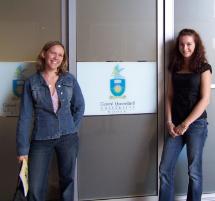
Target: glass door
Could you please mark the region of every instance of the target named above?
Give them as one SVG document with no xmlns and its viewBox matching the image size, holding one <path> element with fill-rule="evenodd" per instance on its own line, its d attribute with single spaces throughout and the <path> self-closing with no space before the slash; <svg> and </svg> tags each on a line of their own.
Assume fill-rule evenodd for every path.
<svg viewBox="0 0 215 201">
<path fill-rule="evenodd" d="M 162 65 L 163 43 L 163 29 L 162 14 L 163 4 L 154 0 L 120 0 L 116 1 L 102 0 L 74 0 L 69 2 L 69 36 L 70 66 L 71 70 L 77 77 L 85 97 L 86 105 L 86 111 L 80 134 L 80 149 L 78 161 L 78 191 L 80 200 L 93 200 L 126 198 L 131 199 L 138 196 L 142 200 L 157 200 L 158 188 L 158 163 L 162 146 L 159 139 L 164 137 L 163 126 L 163 88 L 164 81 Z M 160 8 L 161 12 L 159 26 L 157 15 Z M 146 95 L 149 89 L 149 97 Z"/>
</svg>

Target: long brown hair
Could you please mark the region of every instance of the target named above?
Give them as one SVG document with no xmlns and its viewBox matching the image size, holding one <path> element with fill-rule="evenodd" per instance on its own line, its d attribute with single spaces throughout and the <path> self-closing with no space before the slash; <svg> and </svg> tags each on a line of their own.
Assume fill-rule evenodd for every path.
<svg viewBox="0 0 215 201">
<path fill-rule="evenodd" d="M 40 72 L 44 71 L 45 69 L 45 60 L 43 55 L 52 47 L 56 45 L 58 45 L 62 47 L 64 51 L 63 60 L 60 66 L 58 67 L 57 72 L 58 75 L 66 72 L 68 67 L 68 59 L 64 45 L 61 42 L 57 41 L 50 41 L 48 42 L 44 45 L 37 58 L 36 70 Z"/>
<path fill-rule="evenodd" d="M 175 45 L 173 49 L 171 57 L 170 62 L 168 69 L 171 72 L 176 72 L 181 70 L 183 63 L 183 56 L 180 52 L 179 50 L 179 46 L 180 38 L 183 36 L 192 36 L 194 40 L 195 44 L 195 49 L 191 57 L 191 59 L 189 67 L 191 72 L 201 72 L 201 68 L 203 65 L 201 64 L 207 63 L 207 60 L 205 54 L 205 48 L 201 39 L 199 35 L 195 30 L 191 29 L 182 29 L 179 33 L 176 39 Z"/>
</svg>

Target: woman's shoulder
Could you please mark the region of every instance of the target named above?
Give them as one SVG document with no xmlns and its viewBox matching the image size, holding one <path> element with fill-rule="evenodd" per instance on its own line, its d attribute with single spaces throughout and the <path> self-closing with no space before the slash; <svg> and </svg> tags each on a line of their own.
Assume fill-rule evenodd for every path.
<svg viewBox="0 0 215 201">
<path fill-rule="evenodd" d="M 76 81 L 76 77 L 75 79 L 74 75 L 67 71 L 68 72 L 66 72 L 62 74 L 62 78 L 63 82 L 67 82 L 67 83 L 71 82 L 72 83 Z"/>
<path fill-rule="evenodd" d="M 29 76 L 25 81 L 25 85 L 31 87 L 31 88 L 35 88 L 39 87 L 42 83 L 42 81 L 43 83 L 42 78 L 39 72 L 35 72 L 35 73 Z"/>
<path fill-rule="evenodd" d="M 39 80 L 40 75 L 38 74 L 40 73 L 36 72 L 32 74 L 24 81 L 29 82 L 34 82 L 38 80 Z"/>
<path fill-rule="evenodd" d="M 210 64 L 205 62 L 206 63 L 202 63 L 200 66 L 200 73 L 203 73 L 208 70 L 212 73 L 212 68 Z"/>
<path fill-rule="evenodd" d="M 63 77 L 67 79 L 74 79 L 75 78 L 73 74 L 72 74 L 68 71 L 67 71 L 61 75 L 63 76 Z"/>
</svg>

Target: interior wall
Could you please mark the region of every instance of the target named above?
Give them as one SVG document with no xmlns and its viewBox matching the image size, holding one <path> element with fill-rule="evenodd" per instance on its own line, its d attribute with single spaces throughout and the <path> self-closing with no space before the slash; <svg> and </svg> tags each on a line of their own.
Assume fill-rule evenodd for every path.
<svg viewBox="0 0 215 201">
<path fill-rule="evenodd" d="M 0 57 L 0 61 L 24 61 L 35 60 L 37 55 L 44 43 L 50 40 L 61 40 L 61 0 L 36 0 L 38 1 L 30 0 L 1 0 L 0 3 L 0 45 L 1 52 Z"/>
<path fill-rule="evenodd" d="M 200 35 L 205 46 L 206 54 L 208 61 L 211 64 L 213 71 L 212 77 L 213 76 L 212 82 L 214 85 L 215 79 L 214 69 L 215 65 L 215 29 L 214 25 L 215 21 L 215 15 L 214 0 L 208 0 L 204 1 L 198 0 L 188 0 L 190 1 L 182 0 L 175 0 L 174 3 L 175 12 L 174 19 L 174 31 L 176 36 L 181 29 L 186 28 L 191 28 L 197 31 Z M 215 93 L 214 88 L 212 88 L 211 99 L 210 105 L 209 105 L 207 110 L 209 123 L 208 128 L 208 136 L 205 145 L 204 153 L 203 158 L 203 193 L 215 193 L 215 181 L 214 168 L 215 170 L 214 154 L 213 156 L 214 150 L 215 136 L 214 134 L 215 130 L 214 115 Z M 176 194 L 185 194 L 187 190 L 187 185 L 183 185 L 188 183 L 187 168 L 187 162 L 185 148 L 179 158 L 176 173 Z"/>
</svg>

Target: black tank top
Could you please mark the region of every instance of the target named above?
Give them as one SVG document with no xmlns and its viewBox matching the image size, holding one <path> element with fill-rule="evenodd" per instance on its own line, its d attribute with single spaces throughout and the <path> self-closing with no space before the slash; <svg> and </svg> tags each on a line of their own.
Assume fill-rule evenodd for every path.
<svg viewBox="0 0 215 201">
<path fill-rule="evenodd" d="M 172 74 L 173 92 L 172 115 L 173 122 L 177 125 L 178 124 L 185 120 L 188 115 L 189 115 L 200 99 L 200 91 L 201 77 L 201 73 L 206 72 L 204 71 L 209 70 L 212 72 L 211 66 L 208 64 L 204 64 L 204 68 L 202 68 L 201 72 L 195 73 L 179 73 L 175 72 Z M 207 114 L 205 110 L 200 116 L 198 119 L 205 118 L 207 118 Z"/>
</svg>

